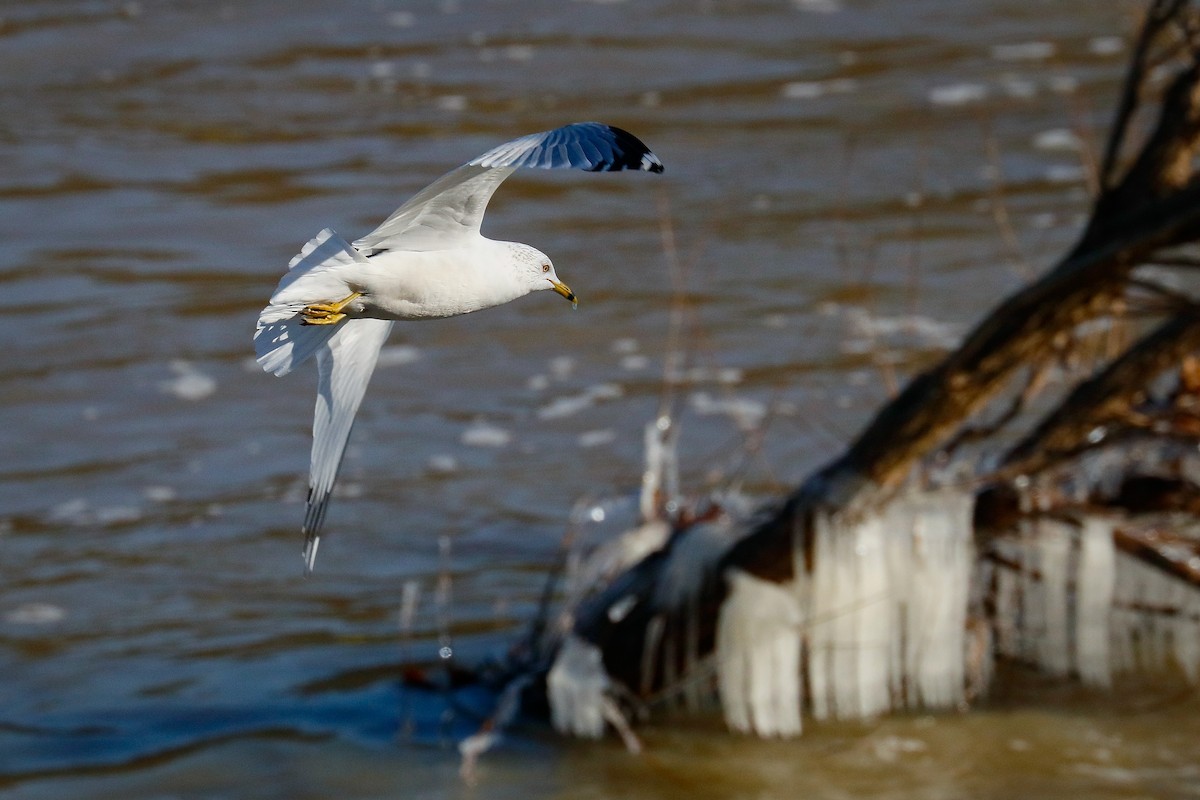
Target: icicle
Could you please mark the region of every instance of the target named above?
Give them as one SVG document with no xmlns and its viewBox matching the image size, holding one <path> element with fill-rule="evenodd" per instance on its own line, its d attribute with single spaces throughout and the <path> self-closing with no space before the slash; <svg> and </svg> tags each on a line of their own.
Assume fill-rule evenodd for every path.
<svg viewBox="0 0 1200 800">
<path fill-rule="evenodd" d="M 964 666 L 966 621 L 972 563 L 972 521 L 973 499 L 969 494 L 946 490 L 917 495 L 908 501 L 915 503 L 912 571 L 908 584 L 911 590 L 906 619 L 906 665 L 910 681 L 915 685 L 917 702 L 924 708 L 956 707 L 964 702 L 965 680 Z"/>
<path fill-rule="evenodd" d="M 824 565 L 833 560 L 833 544 L 837 532 L 825 514 L 817 514 L 813 520 L 812 541 L 812 574 L 807 579 L 807 605 L 802 607 L 806 624 L 808 695 L 813 716 L 820 721 L 836 715 L 836 705 L 833 699 L 834 667 L 832 660 L 834 651 L 832 629 L 826 622 L 831 618 L 831 609 L 835 604 L 836 579 L 833 570 Z M 797 593 L 804 596 L 799 586 Z"/>
<path fill-rule="evenodd" d="M 767 735 L 789 735 L 800 732 L 802 640 L 809 705 L 815 718 L 868 718 L 900 706 L 945 708 L 965 702 L 966 625 L 973 563 L 972 496 L 959 491 L 916 492 L 895 498 L 879 513 L 855 520 L 840 514 L 815 513 L 811 528 L 798 533 L 794 551 L 794 585 L 784 588 L 733 569 L 726 577 L 730 590 L 718 617 L 716 654 L 719 688 L 727 722 L 732 729 Z M 972 640 L 975 674 L 990 675 L 991 647 Z M 1018 597 L 1015 583 L 1006 596 L 1013 606 Z"/>
<path fill-rule="evenodd" d="M 670 511 L 678 501 L 679 485 L 677 455 L 678 430 L 669 414 L 664 414 L 645 426 L 644 433 L 645 464 L 640 497 L 640 510 L 643 520 L 659 519 L 665 510 Z"/>
<path fill-rule="evenodd" d="M 741 530 L 738 520 L 723 516 L 712 522 L 694 524 L 678 534 L 671 544 L 666 563 L 655 586 L 653 595 L 655 606 L 666 609 L 682 609 L 698 597 L 706 577 L 713 575 L 713 569 L 723 555 L 740 538 Z"/>
<path fill-rule="evenodd" d="M 1020 604 L 1022 583 L 1021 575 L 1006 566 L 998 566 L 995 573 L 995 606 L 996 650 L 997 654 L 1012 659 L 1020 658 L 1021 653 L 1021 631 L 1018 623 L 1021 612 Z M 997 547 L 1003 543 L 997 542 Z"/>
<path fill-rule="evenodd" d="M 738 540 L 741 529 L 740 521 L 723 514 L 711 522 L 695 524 L 675 535 L 651 597 L 652 608 L 670 613 L 674 622 L 663 640 L 664 626 L 660 621 L 655 632 L 656 649 L 643 655 L 643 680 L 655 663 L 661 663 L 664 686 L 671 687 L 682 678 L 682 691 L 676 695 L 687 709 L 696 711 L 712 702 L 713 696 L 711 684 L 691 678 L 700 659 L 700 622 L 702 589 L 716 574 L 716 566 L 729 547 Z M 679 656 L 682 656 L 681 670 L 677 669 Z"/>
<path fill-rule="evenodd" d="M 628 530 L 597 547 L 583 558 L 575 557 L 569 561 L 564 584 L 565 608 L 570 609 L 576 607 L 584 597 L 605 586 L 619 573 L 663 547 L 670 535 L 671 529 L 667 523 L 659 520 L 654 520 Z"/>
<path fill-rule="evenodd" d="M 1019 658 L 1034 664 L 1039 663 L 1039 640 L 1046 628 L 1045 611 L 1045 603 L 1042 596 L 1043 588 L 1038 571 L 1037 548 L 1037 527 L 1035 521 L 1023 520 L 1020 524 L 1019 554 L 1020 616 Z"/>
<path fill-rule="evenodd" d="M 643 697 L 649 695 L 654 685 L 655 666 L 660 655 L 660 647 L 666 623 L 664 616 L 660 614 L 655 614 L 646 625 L 640 669 L 641 682 L 640 693 Z"/>
<path fill-rule="evenodd" d="M 830 651 L 828 660 L 832 673 L 830 681 L 832 716 L 843 718 L 857 718 L 861 706 L 859 702 L 860 676 L 857 668 L 860 650 L 864 645 L 859 636 L 859 617 L 863 602 L 878 602 L 878 598 L 863 598 L 861 592 L 862 587 L 858 578 L 858 537 L 863 528 L 875 528 L 879 522 L 873 518 L 857 525 L 832 522 L 829 530 L 822 539 L 823 549 L 817 551 L 817 570 L 828 570 L 831 574 L 832 593 L 824 614 L 812 620 L 815 628 L 824 628 L 829 632 L 822 642 Z"/>
<path fill-rule="evenodd" d="M 1151 611 L 1144 612 L 1145 620 L 1144 632 L 1149 628 L 1142 647 L 1144 667 L 1150 670 L 1161 669 L 1167 664 L 1171 653 L 1170 633 L 1171 625 L 1162 613 Z M 1141 576 L 1142 604 L 1144 608 L 1159 610 L 1171 607 L 1170 579 L 1140 561 L 1135 564 Z"/>
<path fill-rule="evenodd" d="M 889 691 L 892 708 L 900 708 L 916 698 L 909 696 L 908 686 L 911 678 L 908 671 L 907 651 L 909 638 L 907 615 L 911 606 L 912 582 L 914 575 L 914 548 L 911 534 L 916 523 L 916 507 L 910 502 L 895 502 L 886 509 L 886 557 L 890 587 L 887 653 Z"/>
<path fill-rule="evenodd" d="M 883 513 L 849 523 L 838 515 L 815 515 L 813 566 L 808 614 L 809 690 L 813 713 L 818 718 L 860 718 L 876 715 L 906 701 L 910 706 L 945 707 L 960 704 L 964 697 L 964 637 L 971 569 L 971 496 L 953 491 L 908 494 L 894 499 Z"/>
<path fill-rule="evenodd" d="M 604 733 L 605 712 L 604 699 L 610 684 L 609 678 L 603 667 L 601 650 L 597 647 L 573 634 L 564 639 L 547 677 L 547 690 L 553 725 L 559 732 L 599 739 Z"/>
<path fill-rule="evenodd" d="M 1181 595 L 1179 614 L 1174 635 L 1176 659 L 1190 682 L 1194 684 L 1200 682 L 1200 593 L 1193 587 L 1180 583 L 1179 588 Z"/>
<path fill-rule="evenodd" d="M 1129 556 L 1115 552 L 1114 557 L 1113 605 L 1110 618 L 1111 668 L 1112 673 L 1123 673 L 1133 671 L 1138 663 L 1136 648 L 1137 632 L 1139 625 L 1139 614 L 1133 610 L 1132 606 L 1139 596 L 1136 571 L 1132 568 L 1138 565 Z"/>
<path fill-rule="evenodd" d="M 1069 638 L 1069 612 L 1068 583 L 1070 575 L 1069 564 L 1075 526 L 1045 517 L 1037 522 L 1035 543 L 1041 579 L 1039 597 L 1042 607 L 1040 630 L 1035 630 L 1037 663 L 1050 675 L 1066 676 L 1071 670 L 1071 652 Z"/>
<path fill-rule="evenodd" d="M 1088 517 L 1084 522 L 1081 536 L 1079 566 L 1076 582 L 1076 607 L 1075 640 L 1076 668 L 1084 684 L 1106 688 L 1111 687 L 1110 634 L 1110 621 L 1114 591 L 1116 563 L 1112 520 L 1100 517 Z"/>
<path fill-rule="evenodd" d="M 793 736 L 800 733 L 800 609 L 791 588 L 764 581 L 739 570 L 730 570 L 727 574 L 729 593 L 719 612 L 716 639 L 718 684 L 726 722 L 734 730 L 766 736 Z"/>
<path fill-rule="evenodd" d="M 855 657 L 857 692 L 857 704 L 853 712 L 856 717 L 869 717 L 885 712 L 891 708 L 889 656 L 895 627 L 892 611 L 895 607 L 894 596 L 889 579 L 886 544 L 888 538 L 903 538 L 902 531 L 899 537 L 892 535 L 898 532 L 886 528 L 884 519 L 875 519 L 873 523 L 860 526 L 858 530 L 858 540 L 855 544 L 855 560 L 860 601 L 856 614 L 857 644 L 851 651 Z"/>
<path fill-rule="evenodd" d="M 1194 597 L 1197 590 L 1172 576 L 1162 575 L 1169 592 L 1168 606 L 1177 612 L 1164 620 L 1164 627 L 1168 628 L 1174 661 L 1183 672 L 1189 682 L 1194 684 L 1200 676 L 1200 642 L 1197 621 L 1190 613 L 1195 607 Z"/>
</svg>

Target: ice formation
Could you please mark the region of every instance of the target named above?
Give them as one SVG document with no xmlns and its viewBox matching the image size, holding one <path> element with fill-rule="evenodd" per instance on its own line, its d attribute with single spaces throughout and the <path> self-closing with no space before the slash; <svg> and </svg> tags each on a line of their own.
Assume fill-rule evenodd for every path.
<svg viewBox="0 0 1200 800">
<path fill-rule="evenodd" d="M 801 611 L 794 592 L 777 584 L 761 580 L 738 570 L 729 573 L 730 595 L 720 611 L 717 630 L 718 683 L 726 720 L 730 727 L 740 732 L 753 732 L 763 736 L 792 736 L 801 733 L 800 702 Z"/>
<path fill-rule="evenodd" d="M 717 663 L 722 705 L 730 727 L 767 736 L 799 734 L 801 706 L 804 699 L 816 719 L 869 717 L 902 707 L 945 708 L 964 702 L 965 630 L 973 556 L 970 495 L 948 491 L 906 493 L 881 511 L 855 519 L 841 514 L 816 513 L 813 527 L 810 559 L 797 547 L 796 579 L 789 585 L 774 585 L 733 570 L 727 577 L 730 593 L 718 620 Z M 801 655 L 806 661 L 807 686 L 802 684 Z"/>
<path fill-rule="evenodd" d="M 560 732 L 587 738 L 599 738 L 604 734 L 607 697 L 610 681 L 603 667 L 601 651 L 598 647 L 574 635 L 569 635 L 564 639 L 547 677 L 547 687 L 553 726 Z"/>
<path fill-rule="evenodd" d="M 1078 677 L 1084 684 L 1105 688 L 1112 686 L 1114 674 L 1176 667 L 1193 683 L 1200 679 L 1200 592 L 1194 586 L 1117 548 L 1113 537 L 1118 519 L 1093 513 L 1078 520 L 1040 518 L 1028 522 L 1020 538 L 997 544 L 1001 563 L 996 572 L 997 653 L 1031 663 L 1050 674 Z"/>
</svg>

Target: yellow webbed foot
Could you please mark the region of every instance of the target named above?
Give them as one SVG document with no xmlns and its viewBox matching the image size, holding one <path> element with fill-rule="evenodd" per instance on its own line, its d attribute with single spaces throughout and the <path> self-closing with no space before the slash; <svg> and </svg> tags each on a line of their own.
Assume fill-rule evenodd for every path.
<svg viewBox="0 0 1200 800">
<path fill-rule="evenodd" d="M 306 306 L 301 312 L 301 319 L 303 324 L 318 325 L 329 325 L 336 324 L 347 316 L 342 310 L 361 295 L 358 291 L 339 301 L 327 303 L 316 303 Z"/>
</svg>

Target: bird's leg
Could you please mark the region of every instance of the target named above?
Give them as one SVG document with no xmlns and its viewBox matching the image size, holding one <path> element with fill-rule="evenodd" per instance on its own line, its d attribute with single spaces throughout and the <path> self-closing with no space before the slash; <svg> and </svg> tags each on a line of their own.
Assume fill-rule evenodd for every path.
<svg viewBox="0 0 1200 800">
<path fill-rule="evenodd" d="M 342 309 L 361 296 L 361 292 L 354 292 L 342 300 L 328 303 L 316 303 L 306 306 L 301 312 L 302 323 L 313 325 L 330 325 L 335 324 L 347 316 Z"/>
</svg>

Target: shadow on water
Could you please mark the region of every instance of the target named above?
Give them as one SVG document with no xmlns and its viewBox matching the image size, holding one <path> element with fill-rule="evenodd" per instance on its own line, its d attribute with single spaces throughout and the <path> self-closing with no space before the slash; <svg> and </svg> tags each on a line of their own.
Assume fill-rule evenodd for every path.
<svg viewBox="0 0 1200 800">
<path fill-rule="evenodd" d="M 456 743 L 476 732 L 491 710 L 496 695 L 477 683 L 443 688 L 403 686 L 399 678 L 382 681 L 381 674 L 401 672 L 396 666 L 362 670 L 299 689 L 274 704 L 185 706 L 144 704 L 140 709 L 114 709 L 78 715 L 64 713 L 43 716 L 36 725 L 0 720 L 0 749 L 8 766 L 0 767 L 0 789 L 59 779 L 137 772 L 158 767 L 214 748 L 227 750 L 253 740 L 299 745 L 339 741 L 376 751 L 394 751 L 402 763 L 424 751 L 440 753 L 437 758 L 452 764 L 457 760 Z M 332 685 L 357 685 L 355 689 L 337 690 Z"/>
</svg>

